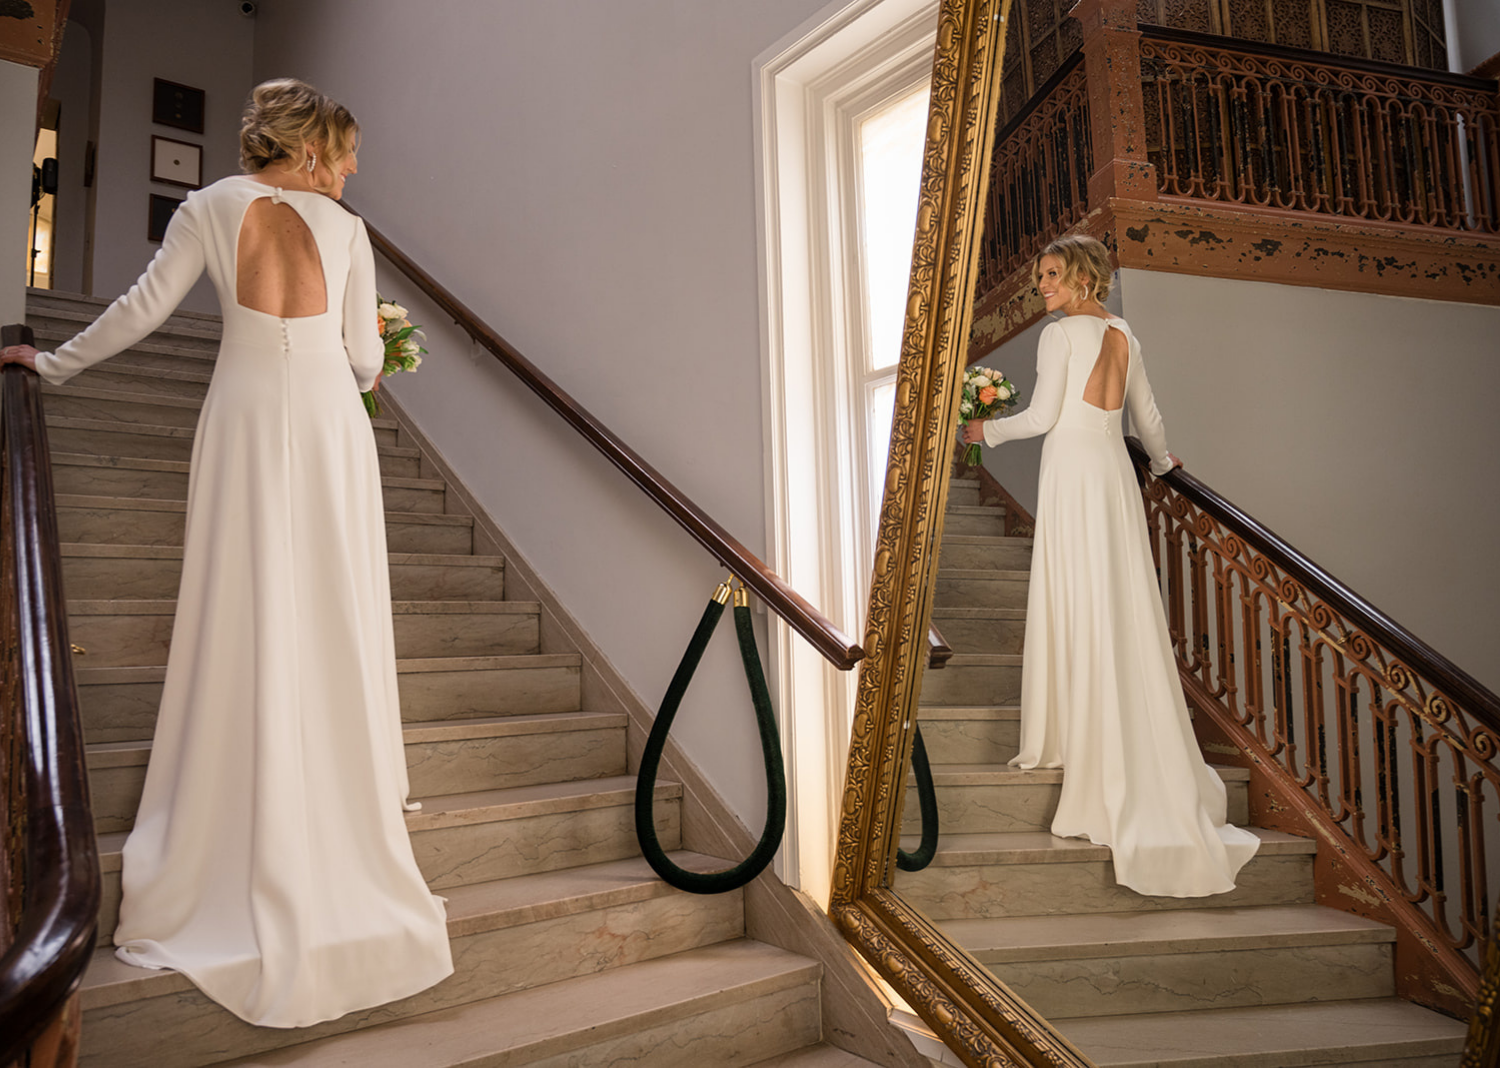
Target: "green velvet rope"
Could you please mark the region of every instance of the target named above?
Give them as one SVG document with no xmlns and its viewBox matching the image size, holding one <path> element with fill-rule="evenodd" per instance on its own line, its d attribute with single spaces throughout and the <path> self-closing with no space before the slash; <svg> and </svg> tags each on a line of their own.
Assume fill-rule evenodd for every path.
<svg viewBox="0 0 1500 1068">
<path fill-rule="evenodd" d="M 932 774 L 919 724 L 914 724 L 914 739 L 912 755 L 912 766 L 916 782 L 920 809 L 922 829 L 920 847 L 912 854 L 898 848 L 897 865 L 900 870 L 914 872 L 922 870 L 930 864 L 935 856 L 939 834 L 939 813 Z"/>
<path fill-rule="evenodd" d="M 767 817 L 759 842 L 748 858 L 731 868 L 715 872 L 692 872 L 673 864 L 660 845 L 654 822 L 654 793 L 661 756 L 677 710 L 725 607 L 717 598 L 709 602 L 667 690 L 643 752 L 636 786 L 634 812 L 636 832 L 642 853 L 655 872 L 670 885 L 685 891 L 704 895 L 737 890 L 761 874 L 779 849 L 785 829 L 787 793 L 779 736 L 747 605 L 735 605 L 734 615 L 741 656 L 756 715 L 764 761 L 767 795 Z"/>
</svg>

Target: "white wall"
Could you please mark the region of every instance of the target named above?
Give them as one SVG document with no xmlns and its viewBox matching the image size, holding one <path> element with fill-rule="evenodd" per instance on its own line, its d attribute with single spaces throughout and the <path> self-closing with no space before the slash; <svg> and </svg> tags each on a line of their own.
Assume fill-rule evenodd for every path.
<svg viewBox="0 0 1500 1068">
<path fill-rule="evenodd" d="M 405 2 L 374 0 L 355 6 L 330 0 L 264 0 L 257 22 L 256 76 L 303 76 L 350 106 L 363 125 L 360 171 L 348 184 L 348 200 L 747 545 L 763 556 L 765 531 L 750 63 L 826 0 L 762 0 L 752 3 L 634 0 L 630 4 L 459 0 L 426 5 L 416 25 Z M 418 374 L 389 387 L 648 704 L 658 702 L 720 571 L 703 551 L 485 354 L 475 355 L 438 314 L 415 300 L 410 305 L 429 328 L 431 356 Z M 683 707 L 674 735 L 748 824 L 758 828 L 764 813 L 758 750 L 748 698 L 727 621 Z M 390 294 L 409 300 L 411 288 L 388 279 Z"/>
<path fill-rule="evenodd" d="M 104 39 L 93 43 L 101 50 L 101 106 L 96 180 L 98 184 L 93 261 L 93 294 L 111 298 L 130 288 L 160 246 L 146 237 L 150 193 L 183 198 L 187 190 L 149 181 L 151 136 L 155 134 L 204 146 L 204 184 L 238 171 L 238 133 L 240 116 L 251 86 L 254 21 L 239 15 L 238 4 L 225 0 L 106 0 Z M 206 90 L 205 132 L 201 135 L 151 123 L 152 81 L 157 77 Z M 218 311 L 212 288 L 205 277 L 182 305 L 195 310 Z"/>
</svg>

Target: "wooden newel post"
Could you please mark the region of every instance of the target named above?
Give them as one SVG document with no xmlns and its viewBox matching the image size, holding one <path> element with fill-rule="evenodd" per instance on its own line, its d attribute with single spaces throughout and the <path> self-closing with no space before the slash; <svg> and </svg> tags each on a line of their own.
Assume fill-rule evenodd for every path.
<svg viewBox="0 0 1500 1068">
<path fill-rule="evenodd" d="M 1137 0 L 1079 0 L 1069 14 L 1081 22 L 1094 170 L 1088 180 L 1089 210 L 1105 207 L 1111 198 L 1154 201 L 1158 195 L 1156 168 L 1148 161 L 1140 56 L 1140 35 L 1136 20 Z"/>
</svg>

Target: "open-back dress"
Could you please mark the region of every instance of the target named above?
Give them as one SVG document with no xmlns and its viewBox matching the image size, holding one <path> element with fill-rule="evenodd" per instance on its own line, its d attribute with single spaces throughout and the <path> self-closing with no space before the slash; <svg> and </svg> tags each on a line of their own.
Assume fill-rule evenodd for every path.
<svg viewBox="0 0 1500 1068">
<path fill-rule="evenodd" d="M 434 984 L 453 971 L 442 900 L 429 892 L 415 862 L 404 820 L 408 789 L 399 711 L 378 449 L 359 393 L 373 384 L 384 359 L 376 322 L 373 257 L 363 222 L 320 193 L 282 190 L 236 175 L 190 195 L 169 223 L 161 249 L 137 284 L 78 337 L 36 360 L 39 374 L 54 385 L 133 344 L 163 323 L 206 268 L 223 308 L 223 338 L 193 444 L 181 584 L 159 716 L 139 812 L 124 849 L 117 954 L 133 965 L 180 970 L 216 1001 L 250 1023 L 278 1027 L 303 1026 L 406 996 Z M 323 313 L 287 319 L 238 304 L 237 247 L 250 206 L 262 197 L 296 211 L 289 227 L 315 242 L 327 302 Z"/>
<path fill-rule="evenodd" d="M 1151 551 L 1141 495 L 1121 430 L 1122 409 L 1105 410 L 1082 399 L 1109 329 L 1119 329 L 1130 343 L 1124 400 L 1157 475 L 1170 469 L 1164 431 L 1136 341 L 1125 321 L 1077 314 L 1048 324 L 1040 337 L 1034 398 L 1025 412 L 983 424 L 987 445 L 1044 434 L 1025 632 L 1019 753 L 1012 765 L 1067 769 L 1051 832 L 1111 846 L 1116 882 L 1144 894 L 1194 898 L 1232 890 L 1236 873 L 1255 853 L 1260 839 L 1227 822 L 1226 789 L 1196 744 L 1174 659 Z"/>
</svg>

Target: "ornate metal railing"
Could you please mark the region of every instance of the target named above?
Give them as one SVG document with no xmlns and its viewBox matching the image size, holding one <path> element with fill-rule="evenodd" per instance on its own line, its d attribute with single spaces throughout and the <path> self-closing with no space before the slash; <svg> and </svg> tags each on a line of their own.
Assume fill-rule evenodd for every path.
<svg viewBox="0 0 1500 1068">
<path fill-rule="evenodd" d="M 1301 808 L 1318 818 L 1320 838 L 1341 840 L 1349 856 L 1386 880 L 1390 899 L 1450 969 L 1458 968 L 1471 998 L 1490 933 L 1489 904 L 1500 877 L 1500 698 L 1315 565 L 1290 545 L 1185 471 L 1150 478 L 1144 452 L 1132 440 L 1132 453 L 1143 479 L 1148 524 L 1161 576 L 1178 663 L 1190 701 L 1227 725 L 1233 742 L 1300 790 Z"/>
<path fill-rule="evenodd" d="M 1500 109 L 1494 82 L 1306 51 L 1143 25 L 1140 46 L 1148 151 L 1162 195 L 1457 231 L 1500 232 Z"/>
<path fill-rule="evenodd" d="M 1029 261 L 1046 242 L 1068 231 L 1088 211 L 1088 181 L 1092 166 L 1087 90 L 1082 51 L 1073 52 L 1029 103 L 997 133 L 986 207 L 978 293 L 986 292 Z"/>
<path fill-rule="evenodd" d="M 6 906 L 0 944 L 0 1065 L 23 1064 L 40 1068 L 73 1064 L 80 1018 L 77 990 L 94 944 L 101 891 L 99 863 L 90 809 L 81 722 L 72 670 L 53 495 L 39 380 L 34 373 L 13 365 L 0 370 L 0 642 L 5 656 L 0 688 L 0 812 L 5 834 L 0 860 Z M 0 344 L 30 343 L 30 330 L 6 326 Z"/>
</svg>

